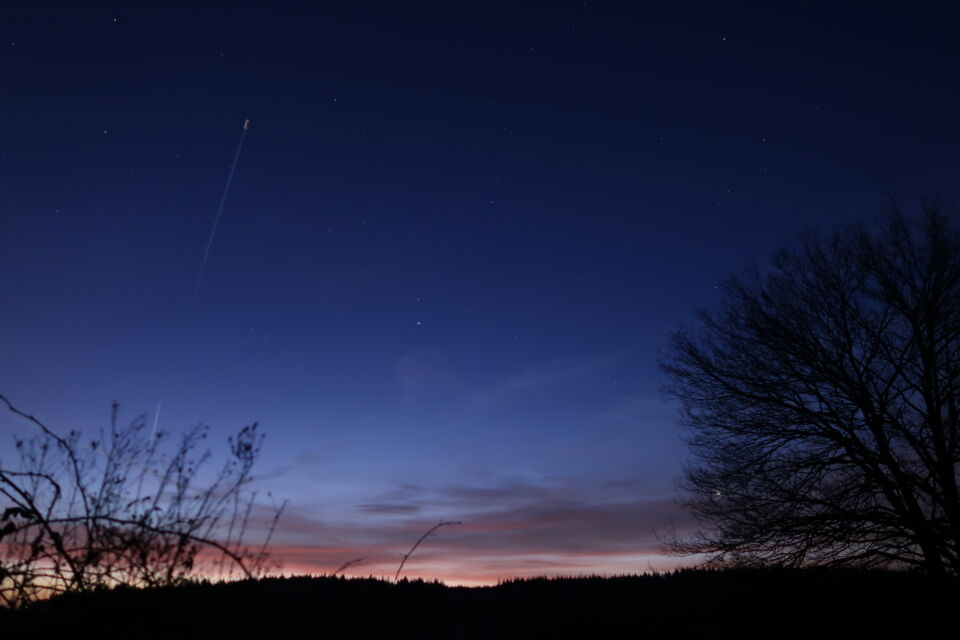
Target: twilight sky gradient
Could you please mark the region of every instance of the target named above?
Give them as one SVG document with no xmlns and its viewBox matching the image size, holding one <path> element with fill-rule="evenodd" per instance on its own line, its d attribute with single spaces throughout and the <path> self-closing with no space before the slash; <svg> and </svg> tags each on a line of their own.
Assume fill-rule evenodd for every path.
<svg viewBox="0 0 960 640">
<path fill-rule="evenodd" d="M 14 2 L 0 10 L 0 299 L 0 392 L 59 430 L 104 426 L 115 397 L 128 418 L 158 411 L 161 429 L 209 423 L 217 441 L 255 419 L 268 435 L 259 466 L 261 487 L 291 501 L 273 549 L 288 571 L 328 571 L 355 557 L 367 558 L 352 574 L 391 574 L 412 542 L 438 520 L 463 520 L 424 543 L 403 573 L 475 584 L 518 575 L 639 572 L 678 564 L 662 555 L 651 530 L 684 521 L 673 500 L 684 454 L 674 406 L 660 398 L 656 357 L 670 330 L 717 301 L 716 283 L 753 263 L 761 263 L 799 232 L 872 217 L 887 205 L 887 190 L 910 206 L 925 192 L 955 200 L 960 169 L 960 55 L 953 4 L 821 3 L 717 3 L 499 2 L 465 3 L 316 2 L 241 9 L 214 2 L 190 9 L 134 9 L 124 2 L 49 11 Z M 244 119 L 253 119 L 195 302 L 190 297 Z M 27 427 L 1 415 L 0 457 L 11 458 L 12 434 Z"/>
</svg>

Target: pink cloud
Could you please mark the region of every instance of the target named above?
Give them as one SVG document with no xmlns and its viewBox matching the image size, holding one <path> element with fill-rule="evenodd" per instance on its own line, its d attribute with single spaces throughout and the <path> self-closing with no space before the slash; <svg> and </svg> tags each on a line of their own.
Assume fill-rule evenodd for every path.
<svg viewBox="0 0 960 640">
<path fill-rule="evenodd" d="M 392 576 L 404 554 L 422 533 L 441 520 L 460 520 L 464 524 L 441 528 L 420 546 L 404 568 L 404 576 L 440 579 L 453 584 L 489 584 L 512 577 L 560 575 L 640 573 L 652 569 L 663 570 L 692 563 L 686 560 L 667 556 L 655 533 L 672 525 L 683 530 L 691 521 L 669 496 L 643 495 L 635 482 L 609 482 L 590 485 L 574 481 L 540 483 L 511 481 L 482 485 L 456 485 L 432 489 L 400 490 L 358 505 L 359 519 L 351 521 L 327 522 L 303 512 L 291 512 L 281 522 L 271 554 L 283 563 L 285 573 L 328 574 L 350 560 L 363 557 L 365 561 L 347 571 L 354 575 Z"/>
</svg>

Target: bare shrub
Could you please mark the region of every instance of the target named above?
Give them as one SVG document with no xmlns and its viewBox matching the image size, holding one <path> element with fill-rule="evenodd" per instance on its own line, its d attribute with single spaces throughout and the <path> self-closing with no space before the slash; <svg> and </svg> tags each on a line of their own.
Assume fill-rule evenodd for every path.
<svg viewBox="0 0 960 640">
<path fill-rule="evenodd" d="M 143 415 L 123 427 L 118 426 L 118 404 L 112 406 L 110 427 L 91 438 L 74 430 L 62 436 L 36 418 L 17 408 L 2 394 L 0 400 L 35 431 L 28 438 L 14 437 L 20 464 L 14 469 L 0 464 L 0 603 L 14 608 L 55 593 L 119 586 L 163 586 L 180 584 L 192 576 L 219 577 L 257 577 L 267 568 L 267 545 L 284 505 L 277 506 L 263 527 L 263 543 L 254 547 L 246 542 L 257 494 L 248 489 L 263 437 L 256 424 L 244 427 L 229 439 L 229 456 L 217 473 L 205 473 L 211 452 L 202 448 L 208 429 L 198 425 L 176 436 L 164 431 L 151 432 Z"/>
</svg>

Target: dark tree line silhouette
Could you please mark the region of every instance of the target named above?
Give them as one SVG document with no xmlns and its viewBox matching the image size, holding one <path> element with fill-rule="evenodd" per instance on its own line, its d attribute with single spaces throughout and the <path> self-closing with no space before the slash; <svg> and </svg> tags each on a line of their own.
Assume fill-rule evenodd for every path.
<svg viewBox="0 0 960 640">
<path fill-rule="evenodd" d="M 691 570 L 659 575 L 510 580 L 489 588 L 449 587 L 437 582 L 301 576 L 266 578 L 218 583 L 198 582 L 170 588 L 128 589 L 66 594 L 12 613 L 0 609 L 0 628 L 11 637 L 76 635 L 77 629 L 98 629 L 115 638 L 407 638 L 426 639 L 553 638 L 708 637 L 767 638 L 785 635 L 817 638 L 938 637 L 954 625 L 953 612 L 960 586 L 955 580 L 938 580 L 905 572 L 812 569 L 808 570 Z"/>
<path fill-rule="evenodd" d="M 725 299 L 718 311 L 700 311 L 695 324 L 675 332 L 660 366 L 668 377 L 667 394 L 681 401 L 693 458 L 684 475 L 685 503 L 704 525 L 695 534 L 670 541 L 678 553 L 706 553 L 713 561 L 786 565 L 879 565 L 921 568 L 932 574 L 960 574 L 960 500 L 957 493 L 960 458 L 960 236 L 956 222 L 937 203 L 925 202 L 920 216 L 911 217 L 894 207 L 877 226 L 851 225 L 827 237 L 811 235 L 777 254 L 768 267 L 728 280 L 722 287 Z"/>
</svg>

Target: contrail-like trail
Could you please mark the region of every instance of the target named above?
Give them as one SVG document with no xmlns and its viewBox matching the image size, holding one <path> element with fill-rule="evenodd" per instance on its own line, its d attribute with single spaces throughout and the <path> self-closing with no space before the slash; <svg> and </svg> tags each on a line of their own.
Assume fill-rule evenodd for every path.
<svg viewBox="0 0 960 640">
<path fill-rule="evenodd" d="M 228 175 L 226 182 L 219 204 L 216 215 L 208 240 L 203 256 L 199 271 L 194 288 L 191 303 L 196 296 L 199 290 L 202 278 L 209 254 L 231 185 L 234 173 L 239 159 L 245 136 L 250 124 L 250 119 L 244 121 L 243 127 Z"/>
<path fill-rule="evenodd" d="M 162 400 L 160 403 L 159 401 L 156 410 L 151 433 L 151 440 L 156 435 L 159 417 L 161 405 Z"/>
</svg>

